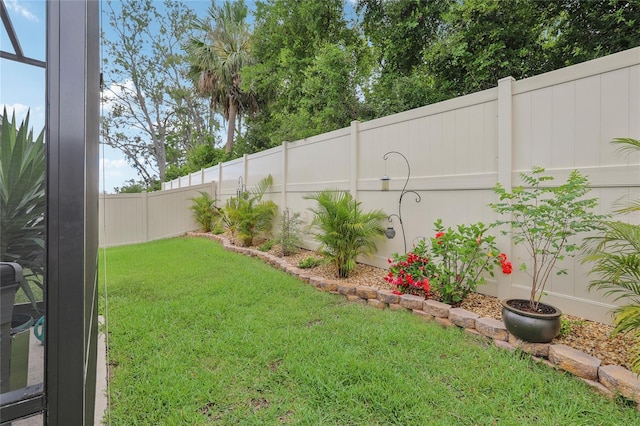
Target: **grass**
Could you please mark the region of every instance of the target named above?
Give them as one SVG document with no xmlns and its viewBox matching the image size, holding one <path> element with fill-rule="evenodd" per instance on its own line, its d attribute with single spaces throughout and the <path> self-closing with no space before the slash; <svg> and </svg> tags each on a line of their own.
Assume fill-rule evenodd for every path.
<svg viewBox="0 0 640 426">
<path fill-rule="evenodd" d="M 425 425 L 480 424 L 598 425 L 603 424 L 639 424 L 640 414 L 624 401 L 606 399 L 575 378 L 536 363 L 527 356 L 500 350 L 455 328 L 444 329 L 405 312 L 384 311 L 346 302 L 343 297 L 321 292 L 255 259 L 224 251 L 218 244 L 206 239 L 181 238 L 107 249 L 109 325 L 109 355 L 112 366 L 110 420 L 112 425 L 301 424 Z"/>
</svg>

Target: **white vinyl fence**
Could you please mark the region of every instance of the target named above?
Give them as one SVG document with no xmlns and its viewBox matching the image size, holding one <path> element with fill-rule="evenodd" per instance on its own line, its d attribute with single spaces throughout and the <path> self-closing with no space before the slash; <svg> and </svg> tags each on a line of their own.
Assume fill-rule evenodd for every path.
<svg viewBox="0 0 640 426">
<path fill-rule="evenodd" d="M 241 187 L 250 187 L 270 173 L 275 181 L 268 195 L 280 208 L 301 213 L 308 222 L 313 204 L 303 198 L 306 194 L 328 188 L 350 191 L 362 204 L 363 210 L 382 209 L 388 214 L 398 214 L 398 199 L 408 173 L 407 165 L 400 155 L 391 154 L 386 161 L 382 158 L 389 151 L 401 152 L 408 160 L 412 174 L 406 189 L 421 194 L 420 204 L 411 193 L 403 198 L 402 213 L 409 248 L 416 238 L 432 235 L 432 222 L 441 217 L 445 226 L 482 221 L 489 224 L 497 218 L 487 204 L 497 200 L 492 188 L 498 181 L 508 188 L 519 184 L 518 173 L 540 165 L 562 182 L 574 168 L 589 176 L 593 190 L 590 195 L 600 198 L 600 211 L 605 214 L 620 197 L 640 196 L 640 154 L 621 156 L 609 142 L 616 137 L 640 138 L 640 47 L 520 81 L 503 78 L 495 88 L 367 122 L 352 122 L 351 127 L 293 142 L 283 142 L 282 146 L 234 160 L 164 184 L 163 189 L 168 190 L 215 182 L 217 197 L 222 204 Z M 564 312 L 609 323 L 611 302 L 588 290 L 588 267 L 570 258 L 561 265 L 570 271 L 569 275 L 551 278 L 544 300 L 560 307 Z M 528 297 L 528 276 L 517 270 L 510 276 L 499 276 L 480 290 L 499 297 Z M 376 256 L 359 260 L 385 268 L 389 254 L 405 250 L 398 222 L 393 220 L 398 233 L 394 239 L 379 242 Z M 498 245 L 518 266 L 527 256 L 522 248 L 514 246 L 508 237 L 500 236 Z M 390 192 L 380 192 L 381 175 L 391 176 Z M 640 224 L 640 215 L 626 215 L 621 219 Z M 316 246 L 309 235 L 305 243 L 310 249 Z M 182 215 L 190 216 L 186 207 Z"/>
<path fill-rule="evenodd" d="M 115 246 L 140 243 L 180 235 L 198 228 L 189 208 L 193 203 L 190 199 L 194 197 L 200 196 L 200 192 L 207 192 L 215 199 L 215 185 L 208 183 L 172 190 L 148 193 L 107 195 L 101 194 L 99 200 L 100 227 L 99 232 L 99 243 L 101 247 Z"/>
</svg>

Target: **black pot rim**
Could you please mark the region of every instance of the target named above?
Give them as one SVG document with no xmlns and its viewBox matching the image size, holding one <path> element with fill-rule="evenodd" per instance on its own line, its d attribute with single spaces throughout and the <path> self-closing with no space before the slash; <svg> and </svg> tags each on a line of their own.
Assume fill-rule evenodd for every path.
<svg viewBox="0 0 640 426">
<path fill-rule="evenodd" d="M 551 319 L 556 318 L 561 316 L 562 314 L 561 310 L 551 304 L 539 302 L 540 305 L 546 306 L 555 310 L 555 313 L 551 314 L 544 314 L 525 311 L 515 308 L 507 304 L 510 301 L 519 301 L 529 303 L 529 299 L 512 298 L 508 299 L 501 300 L 502 307 L 512 312 L 525 316 L 533 318 L 547 319 Z"/>
</svg>

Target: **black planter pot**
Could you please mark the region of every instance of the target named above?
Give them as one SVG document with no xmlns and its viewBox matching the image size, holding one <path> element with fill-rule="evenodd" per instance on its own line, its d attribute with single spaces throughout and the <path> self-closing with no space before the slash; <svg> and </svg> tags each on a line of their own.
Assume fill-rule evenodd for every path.
<svg viewBox="0 0 640 426">
<path fill-rule="evenodd" d="M 522 340 L 533 343 L 547 343 L 553 340 L 559 333 L 561 326 L 561 318 L 562 312 L 557 308 L 551 305 L 540 303 L 540 307 L 547 313 L 536 313 L 523 310 L 516 308 L 520 303 L 528 304 L 528 300 L 522 299 L 506 299 L 501 302 L 502 306 L 502 315 L 503 321 L 509 333 Z"/>
</svg>

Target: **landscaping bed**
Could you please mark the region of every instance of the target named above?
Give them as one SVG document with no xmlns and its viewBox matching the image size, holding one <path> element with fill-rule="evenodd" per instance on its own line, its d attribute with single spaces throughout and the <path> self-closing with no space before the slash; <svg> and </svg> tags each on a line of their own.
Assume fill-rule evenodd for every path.
<svg viewBox="0 0 640 426">
<path fill-rule="evenodd" d="M 612 326 L 565 314 L 563 317 L 571 328 L 568 332 L 554 339 L 551 344 L 563 344 L 600 359 L 603 365 L 619 365 L 631 370 L 630 357 L 627 349 L 632 345 L 633 340 L 630 336 L 620 335 L 611 338 Z M 364 285 L 384 289 L 396 289 L 382 278 L 388 273 L 383 269 L 359 263 L 349 278 L 337 279 L 335 268 L 332 264 L 323 264 L 307 270 L 315 275 L 357 285 Z M 460 307 L 478 314 L 482 317 L 487 317 L 501 320 L 501 305 L 499 299 L 478 293 L 471 293 L 469 297 L 463 301 Z M 314 251 L 301 250 L 296 254 L 284 257 L 291 265 L 296 265 L 302 260 L 312 256 L 320 258 Z M 281 256 L 281 252 L 278 246 L 273 246 L 269 253 Z"/>
</svg>

